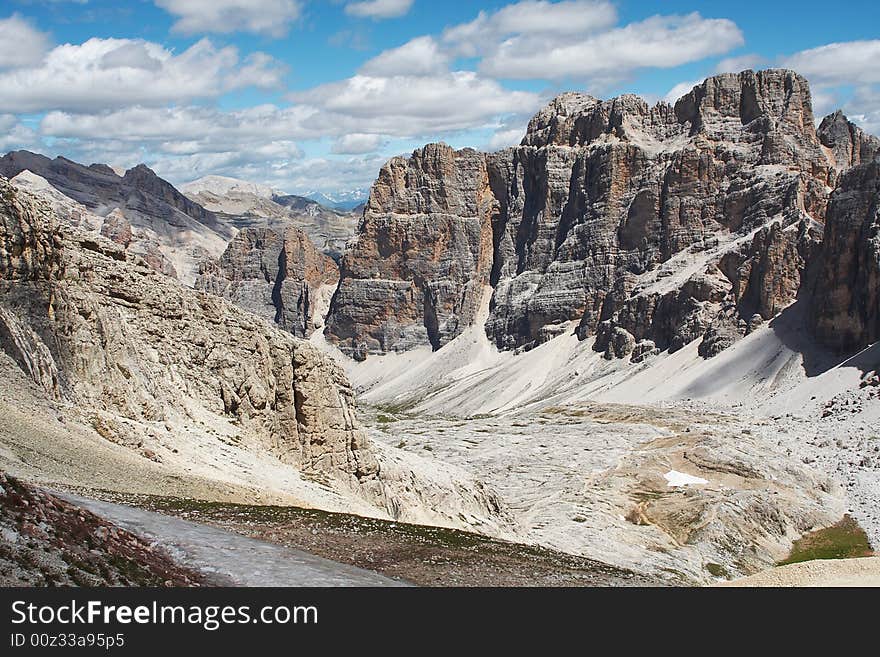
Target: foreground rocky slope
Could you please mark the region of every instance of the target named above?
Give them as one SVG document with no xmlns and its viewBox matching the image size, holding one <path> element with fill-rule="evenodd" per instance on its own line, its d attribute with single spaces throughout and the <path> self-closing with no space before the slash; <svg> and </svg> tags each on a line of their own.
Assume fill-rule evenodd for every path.
<svg viewBox="0 0 880 657">
<path fill-rule="evenodd" d="M 383 469 L 355 419 L 353 394 L 341 367 L 304 342 L 213 295 L 195 292 L 160 274 L 115 243 L 60 223 L 48 207 L 0 182 L 0 348 L 42 391 L 45 406 L 65 407 L 73 424 L 88 423 L 97 439 L 137 452 L 144 460 L 209 477 L 244 478 L 272 490 L 308 496 L 302 503 L 349 507 L 377 514 L 456 524 L 464 522 L 507 523 L 490 494 L 473 481 L 459 481 L 452 472 L 387 455 Z M 3 436 L 7 447 L 16 440 Z"/>
<path fill-rule="evenodd" d="M 650 107 L 635 95 L 603 101 L 579 94 L 563 94 L 533 118 L 521 146 L 489 155 L 435 144 L 387 163 L 373 188 L 357 240 L 342 262 L 340 284 L 327 321 L 327 337 L 349 356 L 402 351 L 424 343 L 438 350 L 474 322 L 484 285 L 491 285 L 492 300 L 485 330 L 499 349 L 528 349 L 574 327 L 581 340 L 596 335 L 595 348 L 611 358 L 631 356 L 640 360 L 664 350 L 674 351 L 699 338 L 705 358 L 718 353 L 790 304 L 799 294 L 807 267 L 817 259 L 829 197 L 843 170 L 876 156 L 880 143 L 835 113 L 816 130 L 807 81 L 792 71 L 770 70 L 709 78 L 675 103 Z"/>
</svg>

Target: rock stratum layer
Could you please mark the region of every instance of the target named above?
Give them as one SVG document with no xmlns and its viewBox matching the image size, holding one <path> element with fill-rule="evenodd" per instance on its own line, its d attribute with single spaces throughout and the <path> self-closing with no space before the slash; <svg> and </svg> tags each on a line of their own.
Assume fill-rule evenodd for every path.
<svg viewBox="0 0 880 657">
<path fill-rule="evenodd" d="M 119 243 L 59 221 L 49 205 L 0 180 L 0 368 L 10 362 L 27 375 L 46 400 L 38 402 L 70 427 L 82 416 L 95 438 L 136 452 L 147 461 L 190 472 L 277 487 L 273 490 L 314 496 L 312 503 L 386 517 L 443 525 L 489 527 L 505 536 L 511 523 L 490 490 L 435 463 L 401 457 L 392 450 L 372 446 L 355 417 L 354 394 L 342 368 L 312 345 L 215 295 L 190 289 L 154 270 L 142 257 L 127 252 Z M 300 251 L 311 246 L 301 233 L 293 231 L 277 247 L 292 260 L 281 272 L 307 282 L 311 274 L 295 268 L 308 260 Z M 255 271 L 257 260 L 236 261 L 230 252 L 229 263 L 239 266 L 244 280 Z M 319 262 L 333 261 L 314 251 Z"/>
<path fill-rule="evenodd" d="M 1 345 L 47 392 L 57 397 L 71 397 L 83 406 L 117 413 L 134 420 L 165 421 L 184 410 L 183 398 L 197 400 L 206 410 L 234 417 L 283 460 L 306 469 L 320 470 L 364 480 L 376 476 L 377 464 L 353 418 L 351 391 L 341 368 L 309 345 L 210 294 L 196 293 L 153 271 L 143 260 L 129 256 L 118 244 L 62 227 L 47 210 L 2 181 L 0 191 L 3 198 L 0 229 L 0 286 L 2 290 Z"/>
<path fill-rule="evenodd" d="M 880 340 L 880 162 L 874 161 L 853 168 L 846 173 L 832 196 L 827 213 L 820 271 L 815 293 L 815 332 L 823 342 L 842 352 L 851 352 Z"/>
<path fill-rule="evenodd" d="M 297 228 L 289 226 L 283 235 L 269 228 L 245 228 L 238 233 L 218 260 L 204 263 L 196 280 L 195 287 L 226 298 L 239 306 L 273 321 L 285 330 L 299 337 L 308 338 L 316 328 L 322 326 L 330 296 L 338 281 L 338 267 L 330 257 L 319 252 L 305 233 Z"/>
<path fill-rule="evenodd" d="M 493 290 L 485 333 L 501 349 L 527 349 L 575 327 L 580 338 L 596 337 L 595 348 L 611 358 L 631 355 L 643 360 L 658 350 L 675 350 L 699 338 L 702 355 L 713 356 L 793 302 L 801 290 L 807 268 L 819 255 L 828 200 L 843 170 L 876 157 L 880 143 L 835 113 L 816 130 L 808 82 L 793 71 L 770 70 L 710 77 L 672 105 L 663 102 L 651 107 L 634 95 L 603 101 L 581 94 L 562 94 L 533 118 L 521 145 L 491 155 L 434 144 L 387 163 L 373 187 L 355 243 L 342 260 L 340 285 L 332 303 L 325 333 L 342 351 L 357 358 L 424 345 L 439 349 L 475 321 L 486 285 Z"/>
<path fill-rule="evenodd" d="M 475 320 L 485 286 L 490 282 L 492 259 L 492 228 L 498 206 L 490 185 L 487 157 L 471 149 L 456 152 L 444 144 L 433 144 L 415 152 L 410 159 L 394 158 L 383 167 L 372 189 L 357 237 L 341 261 L 339 288 L 334 296 L 326 330 L 345 352 L 362 359 L 367 354 L 404 350 L 427 343 L 437 350 Z"/>
</svg>

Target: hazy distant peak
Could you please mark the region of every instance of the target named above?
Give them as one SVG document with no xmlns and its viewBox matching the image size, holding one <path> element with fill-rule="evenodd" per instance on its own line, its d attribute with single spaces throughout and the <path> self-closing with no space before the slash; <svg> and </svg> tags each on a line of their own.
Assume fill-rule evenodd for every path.
<svg viewBox="0 0 880 657">
<path fill-rule="evenodd" d="M 223 196 L 233 193 L 249 194 L 263 198 L 270 199 L 278 192 L 268 186 L 225 176 L 209 175 L 183 185 L 179 188 L 184 194 L 195 195 L 202 193 L 208 193 Z"/>
</svg>

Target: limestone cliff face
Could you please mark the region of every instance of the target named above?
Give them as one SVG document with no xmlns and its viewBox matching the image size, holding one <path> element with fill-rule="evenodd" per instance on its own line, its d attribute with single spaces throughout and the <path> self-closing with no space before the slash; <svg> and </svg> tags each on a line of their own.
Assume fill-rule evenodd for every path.
<svg viewBox="0 0 880 657">
<path fill-rule="evenodd" d="M 85 408 L 138 422 L 163 422 L 204 412 L 230 418 L 247 429 L 256 449 L 266 450 L 302 470 L 323 472 L 377 493 L 378 464 L 353 414 L 353 393 L 341 368 L 310 345 L 217 297 L 188 289 L 156 271 L 114 242 L 60 225 L 46 206 L 16 191 L 0 178 L 0 345 L 47 393 L 70 400 Z"/>
<path fill-rule="evenodd" d="M 863 163 L 869 163 L 875 159 L 880 152 L 880 139 L 866 133 L 849 121 L 841 111 L 837 111 L 823 119 L 818 130 L 819 137 L 823 145 L 828 149 L 836 167 L 841 170 Z"/>
<path fill-rule="evenodd" d="M 701 336 L 714 343 L 707 356 L 744 334 L 759 318 L 767 320 L 796 298 L 806 260 L 818 244 L 830 188 L 845 165 L 871 155 L 874 142 L 840 117 L 828 119 L 817 134 L 807 81 L 792 71 L 770 70 L 709 78 L 671 106 L 663 102 L 651 107 L 634 95 L 603 101 L 581 94 L 563 94 L 532 118 L 522 145 L 490 155 L 435 144 L 387 164 L 373 188 L 355 246 L 344 259 L 326 333 L 347 352 L 360 356 L 428 344 L 438 349 L 473 321 L 480 289 L 488 282 L 493 290 L 486 333 L 502 349 L 528 348 L 576 325 L 579 337 L 597 336 L 596 349 L 606 351 L 611 336 L 627 332 L 634 343 L 650 340 L 639 352 L 680 347 Z M 628 352 L 629 338 L 618 351 Z"/>
<path fill-rule="evenodd" d="M 277 323 L 282 328 L 299 337 L 308 337 L 319 326 L 323 325 L 323 318 L 330 295 L 338 280 L 338 268 L 332 258 L 320 252 L 303 231 L 291 226 L 282 235 L 269 228 L 245 228 L 238 233 L 218 260 L 203 263 L 194 287 L 225 297 L 237 305 Z"/>
<path fill-rule="evenodd" d="M 841 352 L 852 352 L 880 340 L 880 162 L 874 161 L 856 167 L 845 173 L 829 204 L 826 220 L 820 273 L 814 294 L 814 326 L 817 337 L 825 344 Z"/>
<path fill-rule="evenodd" d="M 357 237 L 340 264 L 341 281 L 332 302 L 325 333 L 346 353 L 360 359 L 370 353 L 399 351 L 422 345 L 440 348 L 475 320 L 485 286 L 489 283 L 492 265 L 493 227 L 499 205 L 491 188 L 486 156 L 470 149 L 455 151 L 444 144 L 433 144 L 416 151 L 410 159 L 394 158 L 383 167 L 371 191 Z"/>
</svg>

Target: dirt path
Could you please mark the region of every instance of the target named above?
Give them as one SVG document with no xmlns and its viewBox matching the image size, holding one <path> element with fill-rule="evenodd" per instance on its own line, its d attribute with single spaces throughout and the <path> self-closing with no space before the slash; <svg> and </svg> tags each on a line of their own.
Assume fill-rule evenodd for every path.
<svg viewBox="0 0 880 657">
<path fill-rule="evenodd" d="M 250 587 L 265 586 L 399 586 L 407 584 L 364 569 L 332 561 L 295 549 L 259 540 L 221 529 L 137 508 L 65 494 L 59 495 L 162 547 L 185 566 L 202 572 L 219 583 Z"/>
</svg>

